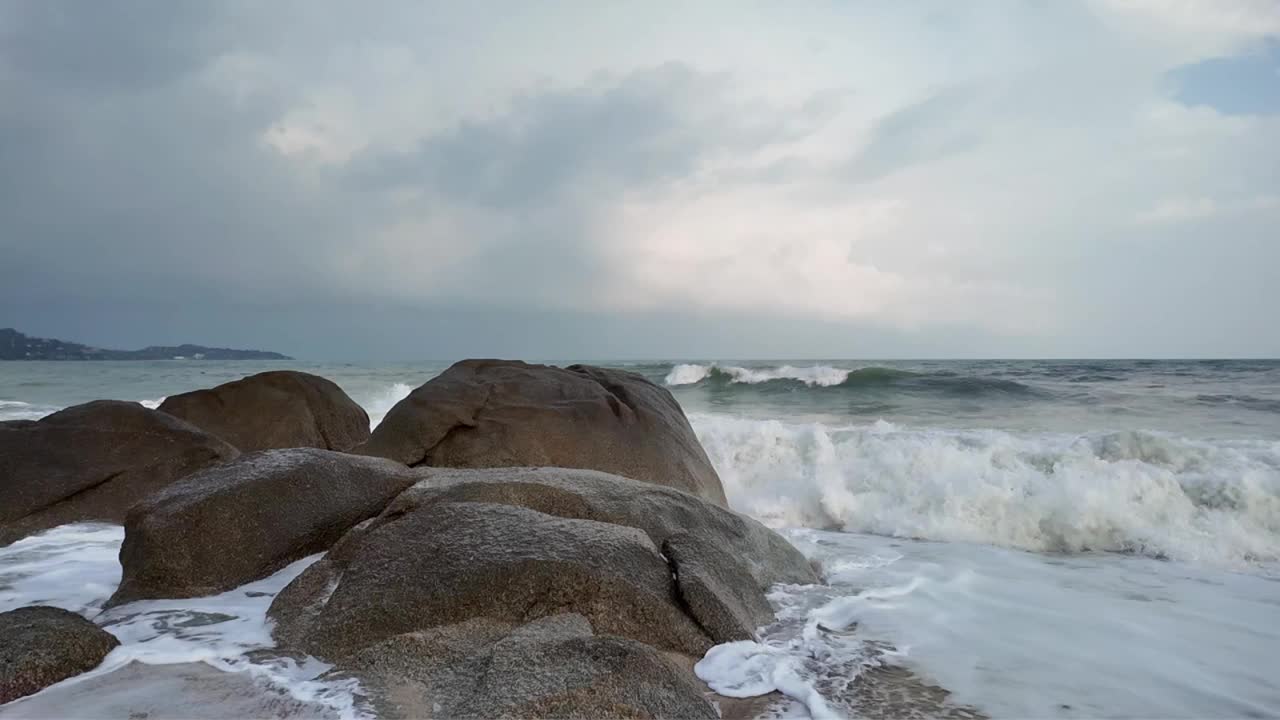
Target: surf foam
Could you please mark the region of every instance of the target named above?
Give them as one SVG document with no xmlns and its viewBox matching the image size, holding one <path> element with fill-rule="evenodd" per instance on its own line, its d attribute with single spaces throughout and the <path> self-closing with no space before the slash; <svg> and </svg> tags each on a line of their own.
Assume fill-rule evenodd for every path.
<svg viewBox="0 0 1280 720">
<path fill-rule="evenodd" d="M 375 395 L 359 403 L 365 408 L 369 416 L 371 429 L 376 428 L 395 404 L 406 397 L 413 391 L 414 387 L 406 383 L 396 382 L 380 391 Z"/>
<path fill-rule="evenodd" d="M 719 473 L 732 506 L 775 527 L 825 528 L 901 537 L 981 543 L 1047 552 L 1112 551 L 1230 566 L 1280 559 L 1280 443 L 1263 441 L 1193 441 L 1156 433 L 1126 432 L 1073 435 L 1019 435 L 996 430 L 905 429 L 882 421 L 871 425 L 836 427 L 693 413 L 692 425 Z"/>
<path fill-rule="evenodd" d="M 862 534 L 792 530 L 783 532 L 802 552 L 824 568 L 823 585 L 779 585 L 769 595 L 778 619 L 758 632 L 758 642 L 739 642 L 715 647 L 694 667 L 697 674 L 719 692 L 742 698 L 777 690 L 791 698 L 801 716 L 974 718 L 1011 718 L 1150 717 L 1274 717 L 1280 703 L 1272 678 L 1274 647 L 1280 639 L 1280 609 L 1275 602 L 1276 565 L 1257 573 L 1158 561 L 1128 554 L 1052 556 L 968 543 L 913 542 Z"/>
<path fill-rule="evenodd" d="M 45 405 L 40 405 L 14 400 L 0 400 L 0 422 L 14 420 L 37 420 L 57 410 L 58 408 Z"/>
<path fill-rule="evenodd" d="M 754 369 L 735 366 L 680 364 L 674 366 L 663 381 L 672 386 L 696 384 L 718 373 L 727 377 L 733 383 L 758 384 L 780 380 L 794 380 L 810 386 L 829 387 L 842 384 L 848 379 L 851 371 L 843 369 L 820 365 L 801 367 L 786 365 L 775 368 Z"/>
<path fill-rule="evenodd" d="M 322 555 L 302 559 L 268 577 L 215 596 L 187 599 L 147 600 L 98 611 L 117 586 L 121 572 L 117 557 L 125 532 L 118 526 L 95 524 L 64 525 L 0 548 L 0 612 L 28 605 L 52 605 L 82 613 L 122 641 L 96 669 L 48 687 L 33 698 L 118 670 L 134 662 L 152 665 L 203 663 L 228 673 L 243 673 L 270 692 L 284 692 L 299 701 L 342 718 L 357 718 L 367 714 L 355 701 L 358 685 L 352 680 L 320 679 L 332 667 L 309 656 L 298 658 L 269 652 L 275 646 L 266 612 L 275 594 Z"/>
</svg>

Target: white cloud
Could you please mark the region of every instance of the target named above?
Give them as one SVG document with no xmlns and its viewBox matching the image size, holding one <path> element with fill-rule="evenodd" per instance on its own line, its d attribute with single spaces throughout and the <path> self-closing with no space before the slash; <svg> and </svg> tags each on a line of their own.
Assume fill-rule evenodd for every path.
<svg viewBox="0 0 1280 720">
<path fill-rule="evenodd" d="M 1275 0 L 1094 0 L 1094 5 L 1105 19 L 1119 24 L 1125 30 L 1144 40 L 1161 44 L 1165 49 L 1198 57 L 1233 54 L 1269 37 L 1280 35 L 1280 3 Z"/>
<path fill-rule="evenodd" d="M 1280 209 L 1280 196 L 1263 194 L 1249 197 L 1218 200 L 1207 197 L 1181 198 L 1172 198 L 1161 201 L 1153 207 L 1138 213 L 1135 217 L 1135 222 L 1141 225 L 1159 225 L 1202 221 L 1216 216 L 1255 212 L 1262 212 Z"/>
<path fill-rule="evenodd" d="M 1162 201 L 1154 207 L 1139 213 L 1135 216 L 1135 221 L 1140 224 L 1156 224 L 1173 223 L 1202 220 L 1211 217 L 1220 211 L 1220 207 L 1213 199 L 1205 197 L 1197 198 L 1178 198 Z"/>
</svg>

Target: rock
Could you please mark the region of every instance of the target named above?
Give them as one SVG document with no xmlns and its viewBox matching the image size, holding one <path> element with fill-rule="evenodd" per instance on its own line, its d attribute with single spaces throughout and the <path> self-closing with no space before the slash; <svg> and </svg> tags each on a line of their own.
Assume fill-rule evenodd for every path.
<svg viewBox="0 0 1280 720">
<path fill-rule="evenodd" d="M 55 607 L 33 606 L 0 613 L 0 695 L 0 705 L 33 694 L 48 686 L 97 667 L 106 655 L 120 644 L 115 637 L 75 613 Z"/>
<path fill-rule="evenodd" d="M 590 520 L 641 529 L 662 552 L 676 574 L 676 591 L 686 610 L 717 643 L 754 638 L 756 628 L 773 621 L 773 611 L 763 593 L 776 583 L 811 584 L 820 581 L 809 562 L 783 538 L 753 520 L 677 490 L 638 483 L 596 471 L 554 468 L 506 468 L 479 470 L 435 469 L 423 469 L 424 480 L 397 497 L 385 510 L 388 516 L 410 513 L 437 502 L 497 503 L 517 506 L 560 517 Z"/>
<path fill-rule="evenodd" d="M 338 659 L 391 636 L 476 619 L 518 623 L 565 612 L 583 614 L 597 631 L 640 640 L 664 649 L 693 654 L 702 654 L 714 643 L 678 605 L 671 570 L 650 539 L 638 529 L 594 521 L 556 517 L 524 508 L 490 503 L 436 503 L 401 514 L 385 513 L 290 584 L 312 588 L 311 593 L 285 591 L 278 595 L 267 614 L 277 621 L 276 638 L 321 658 Z"/>
<path fill-rule="evenodd" d="M 596 636 L 587 618 L 576 614 L 558 614 L 518 627 L 507 624 L 472 621 L 389 638 L 350 657 L 341 667 L 374 691 L 380 716 L 407 718 L 457 718 L 534 717 L 579 718 L 623 717 L 632 718 L 718 718 L 715 710 L 692 677 L 647 645 L 617 636 Z"/>
<path fill-rule="evenodd" d="M 743 581 L 750 576 L 740 560 L 713 543 L 700 542 L 694 535 L 682 533 L 670 536 L 662 546 L 663 552 L 676 571 L 676 583 L 678 594 L 691 615 L 719 642 L 756 639 L 756 629 L 775 620 L 773 609 L 759 588 Z"/>
<path fill-rule="evenodd" d="M 146 598 L 182 598 L 221 593 L 270 574 L 303 557 L 326 550 L 352 526 L 377 514 L 398 494 L 417 479 L 413 470 L 390 460 L 305 448 L 250 453 L 230 462 L 202 470 L 142 501 L 129 512 L 125 522 L 125 538 L 120 554 L 124 575 L 110 605 Z"/>
<path fill-rule="evenodd" d="M 366 412 L 336 384 L 322 377 L 295 371 L 272 371 L 258 374 L 211 388 L 170 396 L 159 406 L 159 410 L 187 421 L 226 440 L 243 452 L 281 448 L 310 447 L 346 452 L 369 438 L 369 419 Z"/>
<path fill-rule="evenodd" d="M 97 401 L 62 410 L 31 424 L 0 427 L 0 547 L 35 532 L 71 522 L 88 521 L 121 522 L 130 507 L 143 498 L 193 471 L 236 457 L 240 453 L 224 441 L 177 418 L 129 402 Z"/>
<path fill-rule="evenodd" d="M 393 459 L 409 465 L 466 468 L 542 466 L 594 469 L 650 483 L 678 488 L 724 506 L 726 501 L 721 483 L 678 404 L 669 392 L 635 373 L 578 365 L 563 368 L 497 360 L 468 360 L 459 362 L 396 404 L 359 452 Z"/>
<path fill-rule="evenodd" d="M 712 717 L 713 710 L 690 668 L 712 644 L 750 638 L 774 617 L 764 593 L 772 584 L 818 582 L 807 560 L 781 537 L 751 520 L 689 493 L 590 470 L 558 468 L 418 469 L 419 482 L 396 497 L 381 514 L 356 526 L 277 595 L 269 611 L 278 644 L 334 662 L 337 672 L 355 674 L 372 695 L 381 715 L 389 717 Z"/>
<path fill-rule="evenodd" d="M 83 718 L 133 720 L 198 717 L 202 720 L 243 720 L 247 718 L 304 718 L 308 720 L 339 720 L 343 716 L 337 709 L 299 700 L 247 672 L 228 672 L 200 662 L 153 665 L 134 661 L 108 673 L 85 679 L 0 708 L 0 720 L 65 719 Z"/>
<path fill-rule="evenodd" d="M 674 535 L 684 535 L 682 542 L 691 558 L 701 553 L 707 558 L 727 556 L 735 560 L 759 589 L 766 590 L 775 584 L 814 584 L 820 579 L 804 556 L 781 536 L 752 519 L 678 490 L 631 482 L 626 479 L 596 471 L 559 468 L 502 468 L 479 470 L 432 468 L 420 470 L 423 480 L 401 494 L 387 507 L 387 515 L 402 514 L 432 503 L 468 501 L 514 505 L 565 518 L 585 519 L 637 528 L 645 532 L 659 549 Z"/>
</svg>

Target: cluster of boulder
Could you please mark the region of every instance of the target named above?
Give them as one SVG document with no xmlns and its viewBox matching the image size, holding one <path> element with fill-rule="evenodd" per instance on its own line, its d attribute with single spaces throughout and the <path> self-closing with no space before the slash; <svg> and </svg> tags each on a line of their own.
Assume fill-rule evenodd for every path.
<svg viewBox="0 0 1280 720">
<path fill-rule="evenodd" d="M 328 660 L 336 673 L 358 677 L 381 715 L 394 717 L 718 717 L 714 699 L 690 669 L 713 644 L 749 638 L 773 617 L 764 592 L 775 583 L 816 583 L 816 574 L 804 557 L 776 533 L 726 508 L 723 487 L 678 405 L 667 391 L 633 373 L 587 366 L 553 367 L 505 361 L 471 360 L 458 363 L 399 402 L 371 434 L 366 413 L 332 382 L 299 372 L 274 372 L 166 399 L 157 411 L 131 403 L 100 401 L 64 410 L 37 422 L 0 424 L 0 546 L 61 523 L 92 520 L 124 523 L 121 583 L 109 603 L 218 594 L 273 573 L 300 558 L 327 552 L 275 596 L 269 612 L 278 646 Z M 89 668 L 67 660 L 32 675 L 0 653 L 0 703 Z M 90 668 L 111 648 L 85 640 Z M 15 613 L 54 612 L 45 607 L 0 614 L 0 634 Z"/>
</svg>

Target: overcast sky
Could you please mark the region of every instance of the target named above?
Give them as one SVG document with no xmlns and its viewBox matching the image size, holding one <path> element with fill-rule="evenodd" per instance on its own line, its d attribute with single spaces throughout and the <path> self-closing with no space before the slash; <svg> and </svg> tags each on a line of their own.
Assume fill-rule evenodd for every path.
<svg viewBox="0 0 1280 720">
<path fill-rule="evenodd" d="M 1280 0 L 1184 0 L 821 2 L 321 2 L 0 0 L 0 326 L 117 348 L 175 342 L 262 347 L 314 359 L 446 359 L 477 355 L 549 358 L 671 357 L 1280 356 Z"/>
</svg>

